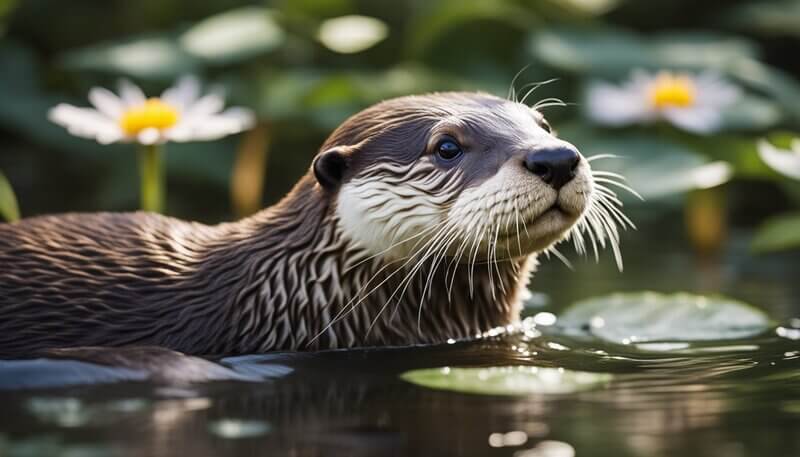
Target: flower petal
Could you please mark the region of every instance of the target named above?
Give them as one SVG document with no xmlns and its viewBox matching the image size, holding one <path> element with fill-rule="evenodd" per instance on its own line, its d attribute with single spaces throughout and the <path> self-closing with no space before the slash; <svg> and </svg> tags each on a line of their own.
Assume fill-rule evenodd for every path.
<svg viewBox="0 0 800 457">
<path fill-rule="evenodd" d="M 211 115 L 218 113 L 224 108 L 224 96 L 221 91 L 216 91 L 203 96 L 187 107 L 183 115 L 189 118 L 197 116 L 199 117 Z"/>
<path fill-rule="evenodd" d="M 66 104 L 60 104 L 50 110 L 47 117 L 53 122 L 66 128 L 71 134 L 81 137 L 95 139 L 102 143 L 109 143 L 121 140 L 125 136 L 116 123 L 98 111 L 90 108 L 80 108 Z"/>
<path fill-rule="evenodd" d="M 138 142 L 144 145 L 151 145 L 160 142 L 161 138 L 161 134 L 159 130 L 153 127 L 144 129 L 137 134 L 136 138 Z"/>
<path fill-rule="evenodd" d="M 186 75 L 179 79 L 175 86 L 169 88 L 163 92 L 161 97 L 164 101 L 177 108 L 183 111 L 197 100 L 200 92 L 200 81 L 196 76 L 190 75 Z"/>
<path fill-rule="evenodd" d="M 680 128 L 698 134 L 708 134 L 720 129 L 722 122 L 722 116 L 720 111 L 713 107 L 696 106 L 691 108 L 669 108 L 662 110 L 662 115 L 667 121 Z"/>
<path fill-rule="evenodd" d="M 99 87 L 95 87 L 90 90 L 88 97 L 91 103 L 102 113 L 112 119 L 118 119 L 122 114 L 124 110 L 124 106 L 122 100 L 114 93 L 104 88 Z"/>
<path fill-rule="evenodd" d="M 776 148 L 772 144 L 765 140 L 758 141 L 758 153 L 762 160 L 771 168 L 777 172 L 782 174 L 788 177 L 800 180 L 800 145 L 798 141 L 793 142 L 793 150 L 787 150 Z"/>
<path fill-rule="evenodd" d="M 143 104 L 146 100 L 146 96 L 140 88 L 128 80 L 123 78 L 119 83 L 120 96 L 123 102 L 127 107 L 138 106 Z"/>
<path fill-rule="evenodd" d="M 646 99 L 641 96 L 637 87 L 622 88 L 606 83 L 594 83 L 589 87 L 586 107 L 588 116 L 598 124 L 615 126 L 619 126 L 652 119 L 652 114 L 649 109 Z"/>
<path fill-rule="evenodd" d="M 714 73 L 707 72 L 700 75 L 695 79 L 695 83 L 697 91 L 697 100 L 696 104 L 709 107 L 713 107 L 717 109 L 723 109 L 731 105 L 740 97 L 741 93 L 740 89 L 736 86 L 730 84 Z"/>
<path fill-rule="evenodd" d="M 169 140 L 178 142 L 193 141 L 206 141 L 215 140 L 230 135 L 238 133 L 251 127 L 255 121 L 255 116 L 249 109 L 235 107 L 227 110 L 220 114 L 205 116 L 195 116 L 188 121 L 182 122 L 174 128 L 166 132 L 166 135 Z"/>
</svg>

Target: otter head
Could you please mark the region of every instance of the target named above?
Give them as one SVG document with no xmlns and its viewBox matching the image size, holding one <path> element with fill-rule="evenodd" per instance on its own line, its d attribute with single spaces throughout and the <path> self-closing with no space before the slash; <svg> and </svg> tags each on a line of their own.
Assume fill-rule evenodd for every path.
<svg viewBox="0 0 800 457">
<path fill-rule="evenodd" d="M 481 93 L 438 93 L 428 95 L 403 97 L 382 102 L 350 118 L 330 136 L 313 164 L 313 172 L 322 190 L 334 200 L 339 225 L 346 237 L 369 253 L 396 260 L 417 256 L 445 255 L 461 262 L 512 259 L 548 249 L 577 227 L 583 227 L 592 239 L 605 233 L 601 223 L 594 227 L 583 220 L 592 220 L 590 208 L 596 205 L 596 187 L 589 164 L 573 145 L 555 136 L 541 113 L 523 104 Z"/>
</svg>

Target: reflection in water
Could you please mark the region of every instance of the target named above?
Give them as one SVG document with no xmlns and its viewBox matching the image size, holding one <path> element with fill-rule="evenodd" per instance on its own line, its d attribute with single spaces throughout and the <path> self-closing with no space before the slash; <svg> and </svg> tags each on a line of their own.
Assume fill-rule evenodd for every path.
<svg viewBox="0 0 800 457">
<path fill-rule="evenodd" d="M 604 347 L 602 353 L 561 336 L 543 335 L 533 338 L 518 334 L 434 347 L 275 355 L 263 357 L 266 364 L 280 363 L 293 369 L 288 376 L 261 383 L 234 382 L 199 385 L 192 390 L 166 390 L 143 386 L 119 385 L 81 389 L 68 396 L 9 394 L 2 399 L 8 408 L 1 427 L 9 432 L 2 455 L 57 431 L 58 440 L 42 441 L 52 448 L 91 445 L 114 449 L 115 455 L 191 455 L 199 456 L 268 454 L 305 456 L 464 455 L 568 456 L 573 455 L 743 455 L 795 454 L 800 452 L 800 442 L 793 434 L 800 425 L 800 387 L 796 362 L 800 349 L 795 341 L 771 336 L 750 342 L 759 350 L 742 350 L 738 341 L 718 352 L 687 354 L 678 351 L 640 352 L 629 346 Z M 432 389 L 402 380 L 401 373 L 426 367 L 442 373 L 442 365 L 451 366 L 449 373 L 486 373 L 489 377 L 539 372 L 554 376 L 576 370 L 612 373 L 603 384 L 587 389 L 534 390 L 522 395 L 487 395 Z M 519 346 L 540 355 L 521 356 Z M 528 367 L 511 369 L 489 368 L 505 365 Z M 552 343 L 574 349 L 551 349 Z M 778 441 L 750 438 L 772 436 Z M 473 372 L 463 370 L 463 366 L 474 366 Z"/>
</svg>

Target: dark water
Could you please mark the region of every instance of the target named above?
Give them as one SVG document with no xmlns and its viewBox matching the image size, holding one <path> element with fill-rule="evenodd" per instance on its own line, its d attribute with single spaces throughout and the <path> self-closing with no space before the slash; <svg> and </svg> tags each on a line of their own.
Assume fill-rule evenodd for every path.
<svg viewBox="0 0 800 457">
<path fill-rule="evenodd" d="M 552 312 L 556 314 L 572 301 L 612 291 L 648 289 L 670 291 L 720 292 L 763 308 L 785 330 L 781 336 L 773 330 L 745 340 L 703 344 L 691 351 L 643 352 L 624 346 L 576 341 L 552 328 L 540 328 L 543 334 L 531 337 L 518 334 L 435 347 L 325 352 L 314 354 L 279 354 L 229 360 L 225 363 L 242 374 L 268 375 L 271 379 L 258 382 L 218 382 L 184 385 L 131 382 L 92 386 L 0 392 L 0 456 L 161 456 L 279 455 L 283 456 L 496 456 L 545 457 L 596 456 L 800 456 L 800 341 L 790 328 L 800 314 L 800 259 L 795 253 L 756 258 L 747 253 L 745 239 L 734 234 L 718 259 L 695 260 L 682 237 L 680 221 L 661 221 L 625 237 L 626 273 L 617 273 L 608 258 L 598 265 L 578 261 L 572 273 L 554 261 L 545 262 L 533 285 L 539 294 L 527 313 Z M 531 393 L 524 395 L 484 395 L 432 389 L 407 382 L 400 375 L 409 370 L 422 368 L 516 366 L 523 365 L 612 374 L 608 380 L 587 390 Z"/>
</svg>

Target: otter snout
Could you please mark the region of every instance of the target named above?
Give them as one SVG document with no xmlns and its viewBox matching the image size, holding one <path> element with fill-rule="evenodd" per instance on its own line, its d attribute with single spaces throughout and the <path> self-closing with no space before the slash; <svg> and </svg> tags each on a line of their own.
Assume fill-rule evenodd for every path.
<svg viewBox="0 0 800 457">
<path fill-rule="evenodd" d="M 555 146 L 550 146 L 529 152 L 525 155 L 524 162 L 525 168 L 538 177 L 547 184 L 558 190 L 570 181 L 576 176 L 576 171 L 580 161 L 580 155 L 576 149 L 570 145 L 559 145 Z"/>
</svg>

